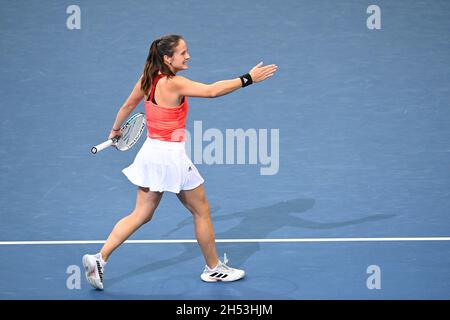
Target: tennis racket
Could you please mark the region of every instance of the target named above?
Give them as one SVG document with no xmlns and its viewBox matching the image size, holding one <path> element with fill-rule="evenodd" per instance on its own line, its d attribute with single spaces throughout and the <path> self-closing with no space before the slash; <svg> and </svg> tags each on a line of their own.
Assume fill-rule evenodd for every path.
<svg viewBox="0 0 450 320">
<path fill-rule="evenodd" d="M 139 139 L 143 132 L 146 126 L 146 121 L 144 113 L 137 113 L 132 116 L 123 124 L 121 128 L 122 136 L 117 136 L 106 141 L 91 148 L 91 152 L 94 154 L 107 148 L 112 146 L 116 147 L 119 151 L 126 151 L 130 149 Z"/>
</svg>

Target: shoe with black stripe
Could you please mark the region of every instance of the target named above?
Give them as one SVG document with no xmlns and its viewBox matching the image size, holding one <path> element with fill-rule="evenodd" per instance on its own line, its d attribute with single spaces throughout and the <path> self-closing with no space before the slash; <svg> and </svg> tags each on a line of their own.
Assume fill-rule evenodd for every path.
<svg viewBox="0 0 450 320">
<path fill-rule="evenodd" d="M 100 290 L 104 290 L 103 279 L 104 271 L 104 267 L 106 263 L 102 258 L 100 253 L 94 255 L 84 255 L 82 260 L 86 278 L 90 285 L 95 288 Z"/>
<path fill-rule="evenodd" d="M 212 269 L 206 266 L 202 274 L 201 275 L 201 279 L 206 282 L 228 282 L 235 281 L 241 279 L 245 276 L 245 271 L 243 270 L 233 268 L 226 265 L 226 258 L 224 263 L 219 260 L 218 265 Z"/>
</svg>

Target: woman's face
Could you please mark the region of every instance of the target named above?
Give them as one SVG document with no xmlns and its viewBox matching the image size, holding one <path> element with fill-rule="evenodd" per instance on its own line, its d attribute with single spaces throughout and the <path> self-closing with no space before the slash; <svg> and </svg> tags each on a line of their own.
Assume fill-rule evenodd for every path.
<svg viewBox="0 0 450 320">
<path fill-rule="evenodd" d="M 168 61 L 169 66 L 172 70 L 175 73 L 182 70 L 188 69 L 188 64 L 187 64 L 190 57 L 186 43 L 183 39 L 180 39 L 178 45 L 175 47 L 173 56 L 169 57 L 165 56 L 166 60 L 167 63 Z"/>
</svg>

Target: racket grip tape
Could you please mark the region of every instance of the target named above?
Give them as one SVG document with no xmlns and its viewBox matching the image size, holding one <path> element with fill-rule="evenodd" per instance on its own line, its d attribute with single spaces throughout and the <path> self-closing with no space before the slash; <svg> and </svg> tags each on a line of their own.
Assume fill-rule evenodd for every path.
<svg viewBox="0 0 450 320">
<path fill-rule="evenodd" d="M 98 152 L 103 150 L 111 146 L 117 142 L 118 141 L 118 137 L 114 137 L 114 138 L 108 140 L 102 143 L 92 147 L 91 150 L 92 153 L 95 154 Z"/>
</svg>

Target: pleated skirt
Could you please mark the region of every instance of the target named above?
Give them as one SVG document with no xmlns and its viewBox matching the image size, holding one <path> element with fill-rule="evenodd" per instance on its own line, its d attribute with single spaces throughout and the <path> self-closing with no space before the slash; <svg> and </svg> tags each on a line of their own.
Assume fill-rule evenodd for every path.
<svg viewBox="0 0 450 320">
<path fill-rule="evenodd" d="M 175 142 L 158 140 L 147 137 L 146 140 L 137 154 L 132 164 L 126 168 L 122 170 L 126 177 L 135 185 L 148 188 L 152 191 L 156 191 L 161 192 L 166 191 L 178 193 L 182 190 L 190 190 L 195 188 L 204 183 L 204 180 L 195 166 L 186 154 L 185 146 L 185 142 Z"/>
</svg>

